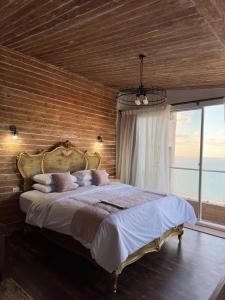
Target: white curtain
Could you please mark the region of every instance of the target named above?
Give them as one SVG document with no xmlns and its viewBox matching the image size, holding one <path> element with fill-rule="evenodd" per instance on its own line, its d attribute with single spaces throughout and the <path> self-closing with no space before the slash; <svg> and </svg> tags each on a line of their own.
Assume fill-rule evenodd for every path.
<svg viewBox="0 0 225 300">
<path fill-rule="evenodd" d="M 136 130 L 136 122 L 137 116 L 131 111 L 125 111 L 127 112 L 122 112 L 121 116 L 119 132 L 119 139 L 117 142 L 119 143 L 119 147 L 118 156 L 117 177 L 123 182 L 129 184 L 134 184 L 132 168 L 134 151 L 135 144 Z"/>
<path fill-rule="evenodd" d="M 147 109 L 141 109 L 122 113 L 120 131 L 120 144 L 119 159 L 120 163 L 118 167 L 120 178 L 123 182 L 161 192 L 169 192 L 169 170 L 171 146 L 169 140 L 171 127 L 170 112 L 170 106 L 166 106 L 158 106 Z"/>
</svg>

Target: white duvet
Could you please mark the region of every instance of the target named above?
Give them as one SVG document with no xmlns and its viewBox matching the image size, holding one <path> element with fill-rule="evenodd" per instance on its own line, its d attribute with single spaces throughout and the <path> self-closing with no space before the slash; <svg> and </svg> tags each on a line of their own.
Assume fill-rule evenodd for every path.
<svg viewBox="0 0 225 300">
<path fill-rule="evenodd" d="M 86 247 L 90 249 L 93 259 L 108 272 L 113 272 L 121 262 L 123 262 L 129 255 L 153 240 L 161 236 L 163 233 L 171 228 L 184 223 L 195 224 L 196 218 L 193 208 L 188 202 L 181 198 L 171 195 L 155 195 L 155 199 L 108 216 L 102 222 L 94 239 L 91 244 L 79 239 L 71 233 L 70 227 L 74 212 L 89 203 L 94 203 L 103 200 L 109 200 L 118 196 L 127 198 L 141 197 L 145 200 L 148 195 L 148 191 L 123 184 L 111 184 L 100 187 L 92 186 L 79 188 L 75 191 L 45 194 L 37 191 L 31 191 L 21 194 L 20 205 L 26 199 L 31 199 L 31 203 L 27 211 L 26 222 L 39 227 L 51 229 L 64 234 L 71 235 L 82 243 Z"/>
</svg>

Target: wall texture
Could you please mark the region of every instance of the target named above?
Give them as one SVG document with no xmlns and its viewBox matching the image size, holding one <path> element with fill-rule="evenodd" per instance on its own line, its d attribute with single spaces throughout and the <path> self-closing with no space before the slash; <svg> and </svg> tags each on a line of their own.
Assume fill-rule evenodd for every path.
<svg viewBox="0 0 225 300">
<path fill-rule="evenodd" d="M 18 206 L 19 193 L 13 193 L 12 188 L 21 185 L 21 178 L 16 167 L 16 156 L 19 152 L 27 151 L 34 154 L 37 150 L 47 149 L 54 144 L 68 139 L 81 150 L 96 151 L 100 152 L 103 158 L 101 167 L 107 169 L 111 175 L 115 175 L 115 138 L 116 116 L 116 91 L 110 89 L 81 77 L 71 74 L 52 66 L 10 50 L 4 47 L 0 47 L 0 222 L 12 223 L 17 221 L 20 216 Z M 18 128 L 18 140 L 13 140 L 8 127 L 13 124 Z M 95 141 L 98 134 L 104 135 L 104 143 L 102 147 Z"/>
</svg>

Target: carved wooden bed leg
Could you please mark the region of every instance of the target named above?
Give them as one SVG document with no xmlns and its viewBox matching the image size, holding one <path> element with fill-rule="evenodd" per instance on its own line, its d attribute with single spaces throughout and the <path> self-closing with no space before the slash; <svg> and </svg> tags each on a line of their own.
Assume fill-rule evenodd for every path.
<svg viewBox="0 0 225 300">
<path fill-rule="evenodd" d="M 118 282 L 119 274 L 120 274 L 117 270 L 113 272 L 113 293 L 116 293 L 117 292 Z"/>
<path fill-rule="evenodd" d="M 178 235 L 179 243 L 181 241 L 183 233 L 184 233 L 183 226 L 183 225 L 179 227 L 179 231 Z"/>
</svg>

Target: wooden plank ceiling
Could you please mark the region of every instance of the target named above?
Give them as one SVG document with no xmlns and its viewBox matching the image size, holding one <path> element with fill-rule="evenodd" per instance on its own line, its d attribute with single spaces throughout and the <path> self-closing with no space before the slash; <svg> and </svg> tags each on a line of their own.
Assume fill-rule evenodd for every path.
<svg viewBox="0 0 225 300">
<path fill-rule="evenodd" d="M 0 44 L 28 55 L 79 74 L 108 86 L 119 88 L 138 85 L 138 66 L 137 55 L 142 52 L 148 56 L 145 62 L 144 79 L 145 85 L 156 85 L 166 88 L 217 86 L 225 85 L 225 0 L 117 0 L 111 1 L 105 0 L 0 0 Z"/>
</svg>

